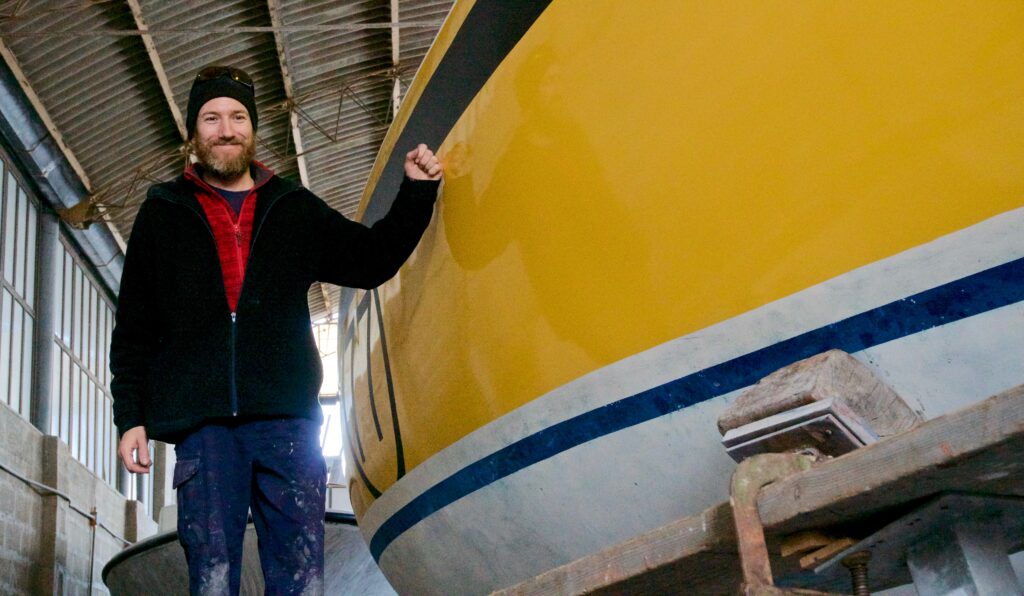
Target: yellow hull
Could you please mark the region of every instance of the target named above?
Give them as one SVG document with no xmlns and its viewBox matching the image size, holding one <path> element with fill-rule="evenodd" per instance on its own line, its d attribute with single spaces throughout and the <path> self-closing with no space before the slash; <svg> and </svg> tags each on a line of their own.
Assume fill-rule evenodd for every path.
<svg viewBox="0 0 1024 596">
<path fill-rule="evenodd" d="M 379 290 L 387 352 L 386 363 L 373 299 L 357 292 L 348 314 L 341 383 L 353 441 L 351 496 L 359 517 L 402 476 L 484 426 L 575 380 L 638 353 L 702 330 L 1022 206 L 1024 186 L 1024 4 L 1009 2 L 642 2 L 552 1 L 490 75 L 446 135 L 439 151 L 447 172 L 433 224 L 401 274 Z M 378 163 L 379 176 L 420 95 L 477 3 L 458 2 L 420 73 Z"/>
</svg>

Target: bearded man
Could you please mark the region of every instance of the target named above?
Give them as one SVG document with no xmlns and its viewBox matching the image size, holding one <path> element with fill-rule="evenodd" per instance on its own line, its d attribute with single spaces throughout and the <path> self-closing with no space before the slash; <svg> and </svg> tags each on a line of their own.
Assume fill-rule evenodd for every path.
<svg viewBox="0 0 1024 596">
<path fill-rule="evenodd" d="M 322 593 L 326 466 L 317 440 L 322 417 L 318 399 L 322 373 L 308 312 L 307 291 L 317 281 L 370 289 L 391 278 L 410 255 L 430 221 L 442 171 L 434 154 L 423 144 L 405 155 L 405 179 L 388 214 L 370 228 L 346 219 L 305 188 L 281 178 L 254 159 L 258 119 L 253 81 L 240 68 L 212 66 L 201 69 L 190 90 L 186 124 L 197 162 L 174 180 L 151 187 L 133 225 L 124 265 L 110 355 L 114 418 L 120 434 L 119 455 L 129 472 L 146 473 L 150 465 L 148 439 L 175 443 L 176 463 L 172 485 L 177 490 L 179 538 L 186 552 L 192 594 L 238 594 L 243 538 L 250 510 L 256 530 L 267 593 Z"/>
</svg>

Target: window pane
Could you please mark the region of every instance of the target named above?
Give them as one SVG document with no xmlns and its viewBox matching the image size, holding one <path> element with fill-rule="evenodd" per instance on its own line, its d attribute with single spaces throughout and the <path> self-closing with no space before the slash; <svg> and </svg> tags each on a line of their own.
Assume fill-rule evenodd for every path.
<svg viewBox="0 0 1024 596">
<path fill-rule="evenodd" d="M 80 408 L 76 426 L 78 431 L 78 436 L 77 440 L 79 451 L 78 458 L 80 462 L 85 462 L 87 455 L 87 446 L 88 440 L 87 427 L 87 423 L 89 411 L 88 402 L 88 379 L 84 372 L 79 367 L 77 375 L 78 378 L 78 389 L 80 404 Z"/>
<path fill-rule="evenodd" d="M 79 455 L 78 460 L 88 467 L 88 443 L 89 445 L 88 423 L 90 410 L 89 397 L 89 383 L 87 378 L 78 368 L 78 373 L 81 404 L 80 416 L 76 422 L 78 429 Z"/>
<path fill-rule="evenodd" d="M 14 301 L 12 313 L 12 331 L 11 352 L 10 383 L 8 392 L 9 396 L 9 403 L 15 411 L 20 411 L 21 384 L 21 365 L 23 353 L 21 349 L 23 333 L 23 310 L 19 304 Z"/>
<path fill-rule="evenodd" d="M 22 373 L 21 377 L 22 381 L 21 396 L 19 412 L 26 418 L 30 418 L 32 379 L 33 352 L 34 324 L 33 319 L 28 312 L 24 312 L 23 336 L 22 349 Z"/>
<path fill-rule="evenodd" d="M 81 458 L 79 461 L 88 467 L 90 464 L 90 453 L 89 446 L 91 441 L 90 418 L 92 410 L 90 396 L 90 383 L 87 377 L 83 373 L 80 377 L 82 385 L 82 414 L 80 422 L 81 432 L 80 438 L 81 444 Z"/>
<path fill-rule="evenodd" d="M 12 329 L 12 308 L 13 300 L 5 288 L 0 294 L 0 398 L 6 403 L 10 403 L 9 394 L 9 389 L 13 334 Z"/>
<path fill-rule="evenodd" d="M 95 334 L 95 299 L 96 295 L 95 290 L 89 282 L 88 277 L 83 275 L 84 283 L 87 285 L 84 293 L 85 299 L 85 306 L 83 320 L 83 351 L 81 355 L 83 362 L 88 372 L 94 370 L 94 347 L 93 349 Z"/>
<path fill-rule="evenodd" d="M 110 474 L 111 462 L 110 460 L 111 446 L 109 442 L 109 431 L 111 411 L 109 401 L 104 398 L 103 402 L 102 423 L 98 433 L 98 437 L 102 444 L 102 477 L 104 481 L 110 482 Z"/>
<path fill-rule="evenodd" d="M 82 409 L 80 408 L 82 401 L 79 392 L 79 384 L 78 371 L 75 367 L 75 361 L 72 359 L 71 368 L 69 375 L 71 378 L 71 416 L 68 421 L 68 447 L 71 451 L 71 455 L 76 459 L 80 456 L 78 449 L 78 437 L 81 433 L 78 427 L 78 422 L 82 415 Z"/>
<path fill-rule="evenodd" d="M 112 448 L 111 449 L 111 458 L 112 464 L 110 478 L 110 485 L 116 488 L 118 477 L 121 468 L 120 463 L 116 454 L 117 448 L 117 442 L 116 429 L 111 420 L 111 429 L 108 434 Z"/>
<path fill-rule="evenodd" d="M 113 309 L 108 310 L 108 319 L 107 332 L 105 344 L 108 357 L 108 361 L 105 370 L 105 386 L 109 388 L 112 376 L 110 371 L 109 360 L 109 350 L 112 340 L 112 332 L 114 327 L 115 317 Z"/>
<path fill-rule="evenodd" d="M 70 426 L 71 404 L 71 365 L 69 356 L 62 350 L 61 361 L 61 385 L 60 414 L 61 418 L 60 427 L 60 438 L 68 445 L 70 445 Z"/>
<path fill-rule="evenodd" d="M 94 286 L 91 286 L 92 307 L 90 311 L 91 323 L 89 330 L 90 360 L 90 370 L 95 376 L 99 368 L 98 346 L 99 332 L 99 320 L 100 304 L 99 295 Z"/>
<path fill-rule="evenodd" d="M 14 254 L 17 196 L 17 187 L 13 176 L 8 172 L 5 197 L 4 224 L 5 224 L 4 239 L 4 252 L 3 275 L 8 282 L 13 283 L 14 275 Z"/>
<path fill-rule="evenodd" d="M 61 381 L 60 370 L 60 361 L 61 353 L 55 342 L 50 343 L 53 353 L 52 357 L 51 386 L 49 433 L 53 435 L 59 436 L 60 410 L 60 385 Z"/>
<path fill-rule="evenodd" d="M 110 338 L 113 317 L 110 304 L 109 302 L 104 301 L 102 310 L 103 316 L 103 331 L 100 337 L 102 359 L 101 370 L 104 374 L 108 366 Z M 104 386 L 108 387 L 104 375 Z"/>
<path fill-rule="evenodd" d="M 36 308 L 35 295 L 36 240 L 37 236 L 37 212 L 35 207 L 31 202 L 26 199 L 26 204 L 28 209 L 27 228 L 27 238 L 25 254 L 26 270 L 25 295 L 25 300 L 31 307 L 34 313 Z"/>
<path fill-rule="evenodd" d="M 26 277 L 25 273 L 28 263 L 26 258 L 26 254 L 28 219 L 28 201 L 24 192 L 19 189 L 17 196 L 17 222 L 16 227 L 17 237 L 15 245 L 15 267 L 14 282 L 15 290 L 22 298 L 26 298 L 25 285 L 25 281 Z"/>
<path fill-rule="evenodd" d="M 102 321 L 100 333 L 101 346 L 100 353 L 100 379 L 106 389 L 109 390 L 108 369 L 109 345 L 110 311 L 109 307 L 104 304 L 102 311 Z"/>
<path fill-rule="evenodd" d="M 95 385 L 91 380 L 87 382 L 88 413 L 86 420 L 87 454 L 86 463 L 87 467 L 94 468 L 96 460 L 96 445 L 97 441 L 96 426 L 95 422 L 97 414 Z"/>
<path fill-rule="evenodd" d="M 102 415 L 100 407 L 101 405 L 100 394 L 95 383 L 90 383 L 92 388 L 93 414 L 91 417 L 91 427 L 89 435 L 90 448 L 93 453 L 92 465 L 95 473 L 100 469 L 102 435 L 98 432 L 101 427 L 100 422 Z"/>
<path fill-rule="evenodd" d="M 73 271 L 72 268 L 72 260 L 65 247 L 63 255 L 63 280 L 61 284 L 62 288 L 61 292 L 62 296 L 61 321 L 61 327 L 60 332 L 62 341 L 66 346 L 70 346 L 71 340 L 72 302 L 73 295 L 72 280 Z"/>
<path fill-rule="evenodd" d="M 95 332 L 96 344 L 96 357 L 95 374 L 104 391 L 106 386 L 104 376 L 106 345 L 104 341 L 106 321 L 105 320 L 106 308 L 105 304 L 101 299 L 97 314 L 97 324 Z"/>
<path fill-rule="evenodd" d="M 95 433 L 92 438 L 92 442 L 96 445 L 96 460 L 94 472 L 99 478 L 105 478 L 104 470 L 106 463 L 105 451 L 106 445 L 104 429 L 105 417 L 105 405 L 102 394 L 99 390 L 97 393 L 97 407 Z"/>
<path fill-rule="evenodd" d="M 74 302 L 73 315 L 74 319 L 72 331 L 73 343 L 73 355 L 81 359 L 82 355 L 82 347 L 83 327 L 82 329 L 84 293 L 82 282 L 82 273 L 80 269 L 76 264 L 74 268 Z"/>
</svg>

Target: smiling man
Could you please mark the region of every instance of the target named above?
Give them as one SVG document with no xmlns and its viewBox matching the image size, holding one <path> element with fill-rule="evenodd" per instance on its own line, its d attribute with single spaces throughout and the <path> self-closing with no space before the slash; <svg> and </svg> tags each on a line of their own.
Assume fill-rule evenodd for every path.
<svg viewBox="0 0 1024 596">
<path fill-rule="evenodd" d="M 322 593 L 326 469 L 318 441 L 322 414 L 318 401 L 322 372 L 309 318 L 307 290 L 316 281 L 370 289 L 391 278 L 410 255 L 430 221 L 442 171 L 435 155 L 423 144 L 405 155 L 405 178 L 389 213 L 370 228 L 346 219 L 307 189 L 281 178 L 254 159 L 258 120 L 253 82 L 245 72 L 233 67 L 212 66 L 200 70 L 190 91 L 186 122 L 196 163 L 175 180 L 152 186 L 133 224 L 121 283 L 110 357 L 115 422 L 121 435 L 118 454 L 129 471 L 146 474 L 150 465 L 148 439 L 175 443 L 179 538 L 186 552 L 192 594 L 238 594 L 240 581 L 242 542 L 250 510 L 257 532 L 267 594 Z"/>
</svg>

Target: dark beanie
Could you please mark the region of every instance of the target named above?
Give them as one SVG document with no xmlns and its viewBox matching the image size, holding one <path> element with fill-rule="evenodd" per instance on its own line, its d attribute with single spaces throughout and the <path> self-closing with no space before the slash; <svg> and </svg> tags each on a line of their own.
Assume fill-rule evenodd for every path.
<svg viewBox="0 0 1024 596">
<path fill-rule="evenodd" d="M 194 81 L 190 91 L 187 109 L 186 127 L 189 139 L 193 138 L 200 109 L 209 101 L 218 97 L 229 97 L 237 100 L 247 109 L 254 132 L 257 128 L 258 118 L 255 103 L 254 89 L 252 85 L 241 82 L 241 80 L 250 80 L 247 74 L 237 68 L 212 65 L 202 69 Z"/>
</svg>

